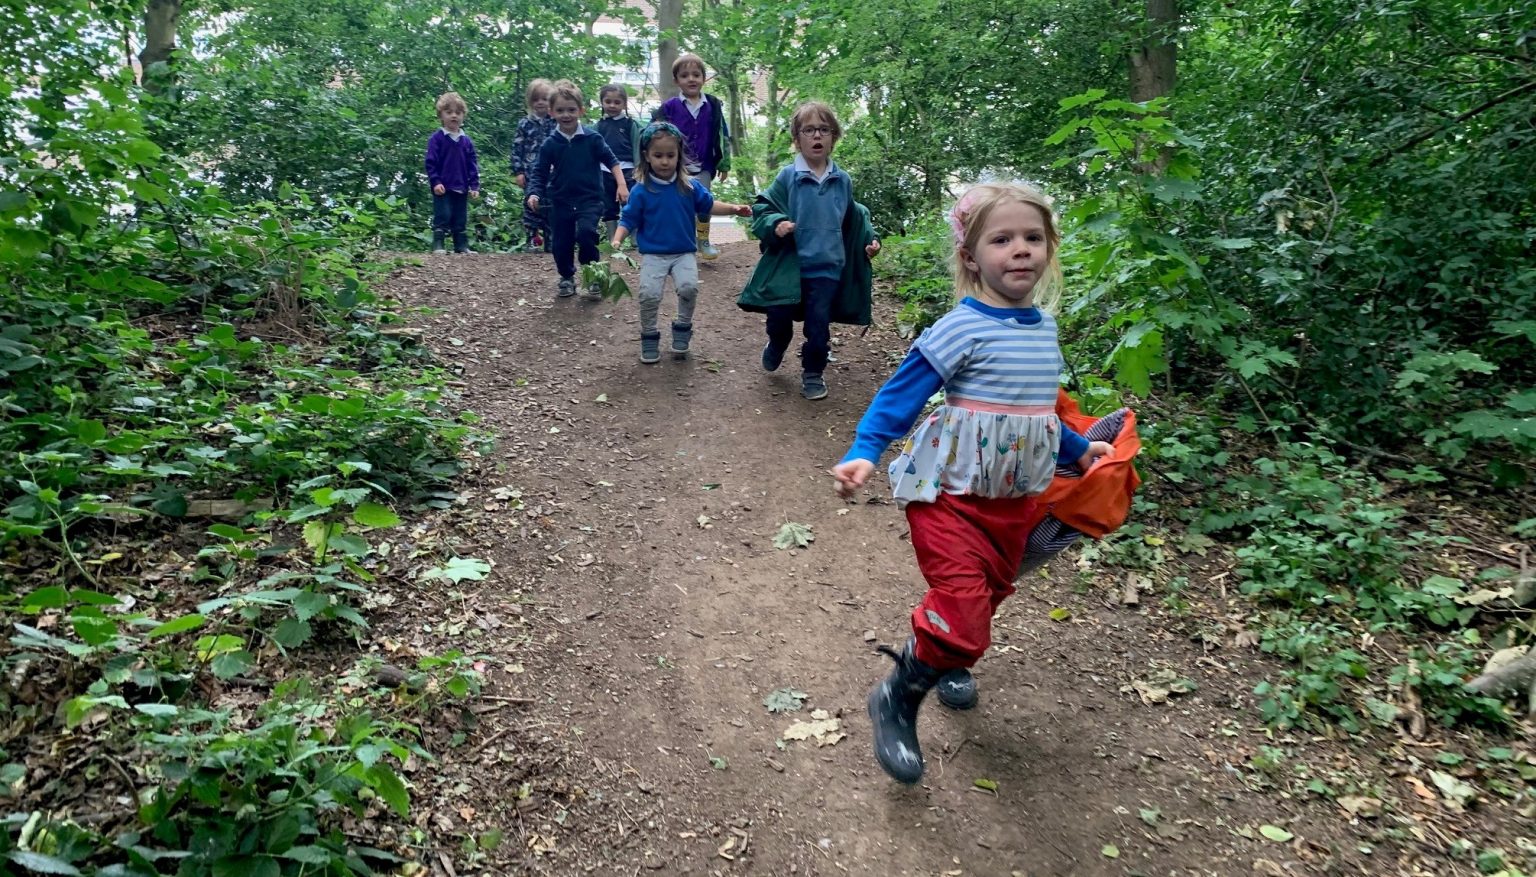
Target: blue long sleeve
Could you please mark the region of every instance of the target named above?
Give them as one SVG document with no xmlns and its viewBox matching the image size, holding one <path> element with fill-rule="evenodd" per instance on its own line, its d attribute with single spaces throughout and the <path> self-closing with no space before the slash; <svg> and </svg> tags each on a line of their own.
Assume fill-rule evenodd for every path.
<svg viewBox="0 0 1536 877">
<path fill-rule="evenodd" d="M 854 442 L 841 462 L 858 459 L 877 462 L 891 442 L 905 435 L 921 413 L 928 400 L 943 387 L 942 377 L 915 345 L 897 370 L 878 392 L 858 424 Z M 1064 465 L 1072 465 L 1088 450 L 1089 441 L 1062 423 L 1058 460 Z"/>
<path fill-rule="evenodd" d="M 860 458 L 876 463 L 890 443 L 906 434 L 922 411 L 928 399 L 942 387 L 943 379 L 915 345 L 897 370 L 880 389 L 857 426 L 855 440 L 842 462 Z"/>
<path fill-rule="evenodd" d="M 1072 430 L 1063 422 L 1061 426 L 1061 437 L 1059 445 L 1058 460 L 1058 465 L 1074 465 L 1088 450 L 1089 442 L 1086 438 Z"/>
</svg>

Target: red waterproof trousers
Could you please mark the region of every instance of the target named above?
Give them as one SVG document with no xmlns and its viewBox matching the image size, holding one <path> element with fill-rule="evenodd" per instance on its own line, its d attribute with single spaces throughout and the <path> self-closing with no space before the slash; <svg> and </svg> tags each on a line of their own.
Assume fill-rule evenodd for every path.
<svg viewBox="0 0 1536 877">
<path fill-rule="evenodd" d="M 1030 531 L 1039 518 L 1031 513 L 1035 498 L 994 499 L 965 495 L 940 494 L 935 502 L 912 502 L 905 509 L 919 566 L 930 588 L 912 615 L 916 657 L 929 666 L 944 670 L 975 665 L 990 645 L 991 620 L 1001 602 L 1015 591 L 1013 584 Z"/>
</svg>

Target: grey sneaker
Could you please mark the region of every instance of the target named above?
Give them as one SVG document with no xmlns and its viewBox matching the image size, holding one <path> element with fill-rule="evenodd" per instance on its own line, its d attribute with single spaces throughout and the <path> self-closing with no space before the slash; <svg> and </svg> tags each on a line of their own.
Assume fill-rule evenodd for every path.
<svg viewBox="0 0 1536 877">
<path fill-rule="evenodd" d="M 828 390 L 822 374 L 808 372 L 803 375 L 802 382 L 802 395 L 808 400 L 819 400 L 825 398 L 828 394 Z"/>
<path fill-rule="evenodd" d="M 764 347 L 761 357 L 761 364 L 763 369 L 768 372 L 774 372 L 779 368 L 783 360 L 785 354 L 784 350 L 774 348 L 771 342 Z"/>
<path fill-rule="evenodd" d="M 693 329 L 692 324 L 678 321 L 673 321 L 671 325 L 672 337 L 671 352 L 678 356 L 685 356 L 688 352 Z"/>
<path fill-rule="evenodd" d="M 594 302 L 602 300 L 602 287 L 596 282 L 592 282 L 587 285 L 584 294 L 584 300 Z"/>
<path fill-rule="evenodd" d="M 576 295 L 576 283 L 574 278 L 566 278 L 564 277 L 560 279 L 557 295 L 561 298 L 568 298 Z"/>
<path fill-rule="evenodd" d="M 641 336 L 641 345 L 640 362 L 647 364 L 653 364 L 659 362 L 659 349 L 660 331 L 643 332 Z"/>
</svg>

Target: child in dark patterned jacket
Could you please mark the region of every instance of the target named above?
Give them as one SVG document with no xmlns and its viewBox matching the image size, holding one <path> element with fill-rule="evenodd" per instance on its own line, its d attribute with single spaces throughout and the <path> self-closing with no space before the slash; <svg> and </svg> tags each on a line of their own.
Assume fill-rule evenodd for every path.
<svg viewBox="0 0 1536 877">
<path fill-rule="evenodd" d="M 529 83 L 526 93 L 527 115 L 517 123 L 510 157 L 511 171 L 519 187 L 527 190 L 529 172 L 544 142 L 555 129 L 555 122 L 548 112 L 552 83 L 546 79 L 538 78 Z M 549 251 L 547 224 L 538 211 L 524 207 L 522 219 L 526 235 L 527 247 Z"/>
</svg>

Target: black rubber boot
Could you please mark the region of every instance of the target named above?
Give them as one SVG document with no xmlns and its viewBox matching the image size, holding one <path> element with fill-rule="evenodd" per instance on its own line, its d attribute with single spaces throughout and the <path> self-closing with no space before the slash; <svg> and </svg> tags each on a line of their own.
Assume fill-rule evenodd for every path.
<svg viewBox="0 0 1536 877">
<path fill-rule="evenodd" d="M 454 253 L 459 254 L 464 254 L 469 252 L 468 239 L 467 231 L 457 231 L 452 234 L 453 241 Z"/>
<path fill-rule="evenodd" d="M 945 672 L 939 679 L 935 687 L 938 699 L 944 706 L 957 710 L 968 710 L 974 708 L 978 701 L 978 692 L 974 677 L 967 668 L 957 668 Z"/>
<path fill-rule="evenodd" d="M 443 230 L 434 230 L 432 239 L 431 252 L 435 254 L 440 254 L 445 253 L 445 241 L 446 235 Z"/>
<path fill-rule="evenodd" d="M 891 674 L 871 690 L 867 702 L 872 731 L 875 756 L 880 765 L 894 780 L 909 785 L 917 783 L 923 775 L 924 765 L 916 730 L 917 715 L 923 699 L 939 678 L 941 672 L 921 662 L 914 656 L 914 642 L 910 638 L 900 653 L 884 645 L 877 649 L 897 662 Z"/>
</svg>

